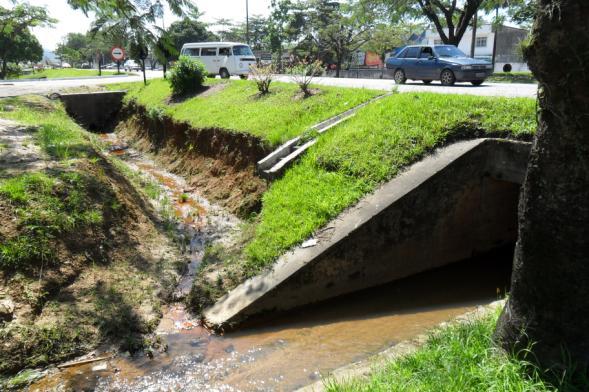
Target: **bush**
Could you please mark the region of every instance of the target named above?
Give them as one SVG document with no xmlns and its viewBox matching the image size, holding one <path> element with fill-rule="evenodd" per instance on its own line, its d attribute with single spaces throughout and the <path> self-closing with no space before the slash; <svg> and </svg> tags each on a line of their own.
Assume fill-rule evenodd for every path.
<svg viewBox="0 0 589 392">
<path fill-rule="evenodd" d="M 261 95 L 269 93 L 269 88 L 272 81 L 273 75 L 275 72 L 275 68 L 273 64 L 266 64 L 268 65 L 259 64 L 250 67 L 252 77 L 256 84 Z"/>
<path fill-rule="evenodd" d="M 179 60 L 175 64 L 170 73 L 169 81 L 174 95 L 178 96 L 190 94 L 198 91 L 202 86 L 206 78 L 206 70 L 204 64 L 187 56 L 180 56 Z"/>
<path fill-rule="evenodd" d="M 289 69 L 289 73 L 292 80 L 298 85 L 300 89 L 303 93 L 305 97 L 312 95 L 309 87 L 314 77 L 321 74 L 322 70 L 322 66 L 320 61 L 309 62 L 305 61 L 302 61 L 297 64 L 293 66 Z"/>
<path fill-rule="evenodd" d="M 12 63 L 8 63 L 7 68 L 7 76 L 9 77 L 13 77 L 15 78 L 21 75 L 22 75 L 23 72 L 22 67 L 16 64 Z"/>
</svg>

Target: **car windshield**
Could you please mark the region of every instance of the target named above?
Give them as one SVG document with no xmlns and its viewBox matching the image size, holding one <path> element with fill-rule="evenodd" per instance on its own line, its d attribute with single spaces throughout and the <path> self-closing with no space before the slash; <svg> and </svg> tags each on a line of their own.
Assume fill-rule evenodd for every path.
<svg viewBox="0 0 589 392">
<path fill-rule="evenodd" d="M 450 45 L 438 45 L 440 46 L 435 46 L 435 50 L 439 57 L 468 57 L 461 50 L 454 46 Z"/>
<path fill-rule="evenodd" d="M 249 46 L 244 45 L 241 45 L 237 46 L 233 46 L 233 54 L 237 56 L 253 56 L 253 54 Z"/>
</svg>

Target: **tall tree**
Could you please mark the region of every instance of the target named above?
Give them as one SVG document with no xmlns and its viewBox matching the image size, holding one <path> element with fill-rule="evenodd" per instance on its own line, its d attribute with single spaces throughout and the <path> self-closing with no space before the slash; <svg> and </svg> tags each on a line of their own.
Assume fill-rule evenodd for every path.
<svg viewBox="0 0 589 392">
<path fill-rule="evenodd" d="M 201 42 L 212 41 L 216 39 L 216 35 L 208 30 L 208 26 L 204 23 L 192 18 L 185 18 L 171 24 L 166 31 L 166 35 L 174 47 L 179 50 L 185 43 L 192 42 Z"/>
<path fill-rule="evenodd" d="M 11 10 L 0 6 L 0 60 L 2 60 L 2 66 L 0 74 L 0 78 L 4 79 L 6 77 L 8 64 L 10 58 L 14 58 L 19 55 L 13 52 L 20 50 L 16 41 L 31 41 L 29 28 L 37 26 L 51 26 L 57 21 L 50 17 L 44 7 L 31 6 L 29 3 L 21 3 L 15 2 Z"/>
<path fill-rule="evenodd" d="M 519 234 L 514 261 L 511 293 L 497 326 L 496 339 L 507 349 L 516 351 L 534 341 L 531 349 L 535 355 L 528 359 L 537 360 L 544 368 L 562 364 L 563 355 L 570 355 L 569 360 L 581 368 L 589 365 L 589 93 L 589 31 L 586 25 L 589 18 L 589 2 L 585 0 L 539 0 L 530 44 L 524 52 L 531 70 L 539 82 L 539 122 L 520 199 L 519 216 Z"/>
<path fill-rule="evenodd" d="M 370 3 L 351 0 L 340 3 L 327 0 L 313 0 L 308 3 L 306 14 L 308 19 L 305 30 L 306 34 L 306 40 L 316 47 L 318 57 L 324 61 L 331 57 L 335 60 L 336 68 L 336 77 L 338 77 L 343 63 L 350 55 L 369 40 L 375 20 Z M 312 53 L 312 48 L 307 50 Z"/>
<path fill-rule="evenodd" d="M 442 41 L 446 44 L 458 45 L 477 11 L 485 1 L 493 1 L 491 0 L 464 0 L 460 2 L 456 0 L 384 0 L 389 6 L 392 14 L 399 15 L 410 15 L 416 17 L 425 16 L 435 27 Z"/>
</svg>

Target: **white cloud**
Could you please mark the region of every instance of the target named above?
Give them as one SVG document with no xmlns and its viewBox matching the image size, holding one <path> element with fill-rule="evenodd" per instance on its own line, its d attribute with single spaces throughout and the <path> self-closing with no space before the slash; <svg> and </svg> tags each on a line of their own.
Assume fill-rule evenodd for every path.
<svg viewBox="0 0 589 392">
<path fill-rule="evenodd" d="M 86 32 L 91 25 L 92 19 L 87 17 L 80 11 L 75 11 L 68 5 L 66 0 L 27 0 L 30 4 L 38 6 L 44 6 L 49 12 L 51 16 L 59 20 L 54 28 L 34 28 L 33 32 L 45 49 L 54 50 L 58 44 L 67 33 L 72 32 Z M 246 13 L 245 8 L 246 0 L 192 0 L 203 14 L 202 20 L 206 22 L 211 23 L 220 18 L 231 19 L 236 21 L 245 20 Z M 270 9 L 270 0 L 249 0 L 249 14 L 268 16 Z M 168 12 L 163 18 L 167 27 L 172 22 L 177 19 Z M 10 0 L 0 0 L 0 5 L 6 7 L 11 7 Z"/>
</svg>

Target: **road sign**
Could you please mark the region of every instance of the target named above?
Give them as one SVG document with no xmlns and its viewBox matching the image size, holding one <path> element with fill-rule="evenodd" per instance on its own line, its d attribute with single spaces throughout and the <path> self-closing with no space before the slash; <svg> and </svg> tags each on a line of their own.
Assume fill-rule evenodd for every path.
<svg viewBox="0 0 589 392">
<path fill-rule="evenodd" d="M 124 59 L 125 55 L 125 53 L 123 49 L 119 47 L 113 47 L 111 51 L 111 56 L 114 62 L 122 61 Z"/>
</svg>

